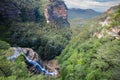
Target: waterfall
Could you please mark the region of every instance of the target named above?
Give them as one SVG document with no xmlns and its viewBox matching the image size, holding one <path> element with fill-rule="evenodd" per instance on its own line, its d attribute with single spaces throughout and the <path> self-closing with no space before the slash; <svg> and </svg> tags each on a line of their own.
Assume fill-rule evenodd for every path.
<svg viewBox="0 0 120 80">
<path fill-rule="evenodd" d="M 25 58 L 27 64 L 29 64 L 35 67 L 39 73 L 42 73 L 49 76 L 56 76 L 58 73 L 58 71 L 54 68 L 53 67 L 54 71 L 55 72 L 51 72 L 42 67 L 42 65 L 40 65 L 37 61 L 33 60 L 28 57 L 29 53 L 29 51 L 26 52 L 28 53 L 24 53 L 22 50 L 22 48 L 15 48 L 14 46 L 13 50 L 14 48 L 14 54 L 13 55 L 8 57 L 8 59 L 12 61 L 12 63 L 15 59 L 16 58 L 22 54 Z M 47 64 L 47 66 L 48 66 L 48 65 Z M 49 67 L 50 67 L 50 66 L 49 65 Z"/>
</svg>

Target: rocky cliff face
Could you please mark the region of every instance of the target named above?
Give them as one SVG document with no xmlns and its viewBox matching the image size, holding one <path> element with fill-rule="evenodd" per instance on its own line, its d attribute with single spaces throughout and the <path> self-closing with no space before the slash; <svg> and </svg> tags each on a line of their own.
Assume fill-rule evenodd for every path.
<svg viewBox="0 0 120 80">
<path fill-rule="evenodd" d="M 64 2 L 59 0 L 60 1 L 56 0 L 48 0 L 49 2 L 50 3 L 46 6 L 44 7 L 46 7 L 44 11 L 45 12 L 41 11 L 41 8 L 44 8 L 40 6 L 42 4 L 40 0 L 36 1 L 28 0 L 30 1 L 26 1 L 22 0 L 24 1 L 11 0 L 7 1 L 9 0 L 1 0 L 0 3 L 0 23 L 4 23 L 1 21 L 8 21 L 8 22 L 12 21 L 23 22 L 28 21 L 41 22 L 39 21 L 44 20 L 43 18 L 45 17 L 46 18 L 46 22 L 51 25 L 54 26 L 58 26 L 62 27 L 69 26 L 69 24 L 67 20 L 67 8 Z M 41 14 L 45 13 L 44 14 L 44 15 Z"/>
<path fill-rule="evenodd" d="M 62 1 L 53 0 L 49 0 L 49 3 L 46 7 L 44 13 L 46 20 L 46 22 L 52 26 L 56 25 L 60 27 L 65 27 L 65 26 L 69 27 L 69 22 L 67 20 L 67 8 L 64 2 Z"/>
<path fill-rule="evenodd" d="M 98 32 L 94 33 L 94 37 L 95 36 L 99 38 L 107 37 L 109 37 L 107 36 L 112 37 L 116 39 L 120 39 L 120 23 L 119 25 L 120 21 L 119 19 L 120 19 L 119 15 L 120 17 L 120 5 L 116 5 L 118 6 L 114 6 L 107 10 L 103 15 L 104 15 L 100 21 L 99 23 L 100 25 L 103 29 L 102 29 Z"/>
</svg>

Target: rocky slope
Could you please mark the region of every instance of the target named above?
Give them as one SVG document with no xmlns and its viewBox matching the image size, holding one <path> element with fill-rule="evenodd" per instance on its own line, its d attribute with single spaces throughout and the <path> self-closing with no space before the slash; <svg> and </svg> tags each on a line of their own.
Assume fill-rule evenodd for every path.
<svg viewBox="0 0 120 80">
<path fill-rule="evenodd" d="M 120 9 L 120 5 L 116 5 L 118 6 L 114 6 L 107 10 L 102 16 L 99 21 L 100 27 L 101 25 L 101 30 L 98 32 L 94 33 L 94 35 L 95 35 L 99 38 L 100 38 L 104 37 L 109 36 L 113 37 L 117 39 L 120 39 L 120 24 L 119 26 L 120 19 L 119 21 L 120 17 L 119 16 L 120 12 L 119 7 Z"/>
<path fill-rule="evenodd" d="M 69 22 L 67 20 L 67 8 L 64 2 L 62 1 L 53 0 L 49 0 L 49 3 L 45 9 L 44 14 L 46 18 L 46 22 L 52 26 L 56 25 L 57 23 L 57 26 L 62 27 L 69 27 Z"/>
</svg>

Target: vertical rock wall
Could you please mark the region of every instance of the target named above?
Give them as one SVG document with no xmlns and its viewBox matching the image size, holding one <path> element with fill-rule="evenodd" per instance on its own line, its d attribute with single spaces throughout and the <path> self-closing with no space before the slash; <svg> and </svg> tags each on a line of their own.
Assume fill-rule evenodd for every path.
<svg viewBox="0 0 120 80">
<path fill-rule="evenodd" d="M 52 26 L 56 26 L 55 25 L 59 27 L 69 27 L 69 22 L 67 20 L 67 8 L 64 2 L 62 1 L 53 0 L 49 0 L 49 3 L 45 9 L 44 13 L 46 20 L 46 22 Z"/>
</svg>

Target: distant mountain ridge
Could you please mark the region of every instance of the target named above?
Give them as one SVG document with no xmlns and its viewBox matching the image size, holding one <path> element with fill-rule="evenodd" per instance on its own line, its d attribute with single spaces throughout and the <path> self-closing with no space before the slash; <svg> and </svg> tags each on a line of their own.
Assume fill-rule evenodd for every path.
<svg viewBox="0 0 120 80">
<path fill-rule="evenodd" d="M 102 13 L 98 12 L 97 12 L 91 9 L 80 9 L 76 8 L 72 8 L 68 10 L 68 17 L 69 19 L 78 18 L 84 19 L 91 18 L 97 16 L 98 16 Z"/>
</svg>

